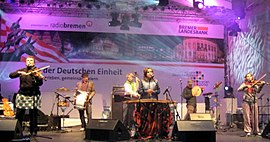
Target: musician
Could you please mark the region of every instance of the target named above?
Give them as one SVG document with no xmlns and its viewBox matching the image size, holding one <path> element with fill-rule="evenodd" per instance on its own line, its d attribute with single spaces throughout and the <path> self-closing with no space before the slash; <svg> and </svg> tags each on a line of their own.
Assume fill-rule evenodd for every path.
<svg viewBox="0 0 270 142">
<path fill-rule="evenodd" d="M 33 56 L 28 56 L 26 59 L 25 64 L 26 62 L 26 68 L 23 68 L 9 74 L 9 77 L 13 79 L 14 78 L 18 78 L 18 76 L 20 80 L 20 84 L 18 94 L 17 94 L 15 99 L 16 111 L 16 117 L 18 120 L 21 126 L 22 126 L 23 117 L 25 114 L 25 110 L 29 110 L 30 124 L 30 132 L 31 136 L 36 136 L 37 134 L 37 115 L 38 109 L 36 108 L 40 108 L 41 102 L 41 98 L 40 87 L 43 83 L 43 79 L 44 77 L 41 73 L 33 72 L 37 70 L 37 67 L 35 67 L 35 60 Z"/>
<path fill-rule="evenodd" d="M 76 101 L 76 98 L 79 93 L 77 93 L 77 90 L 82 91 L 88 92 L 85 102 L 85 108 L 83 109 L 78 109 L 81 122 L 81 126 L 80 131 L 84 131 L 86 126 L 85 117 L 85 112 L 86 110 L 87 118 L 87 123 L 89 123 L 92 118 L 92 99 L 95 95 L 94 83 L 91 81 L 89 81 L 89 75 L 87 73 L 83 73 L 81 77 L 82 77 L 82 80 L 78 82 L 77 81 L 76 88 L 76 92 L 74 96 Z"/>
<path fill-rule="evenodd" d="M 127 79 L 125 83 L 124 82 L 125 94 L 125 99 L 128 100 L 133 100 L 138 99 L 140 98 L 140 94 L 137 93 L 138 89 L 139 79 L 136 77 L 135 77 L 133 73 L 128 73 L 126 76 Z M 134 122 L 132 120 L 133 116 L 133 112 L 135 109 L 135 105 L 133 104 L 129 104 L 126 106 L 125 104 L 123 107 L 123 122 L 126 127 L 130 130 L 134 125 Z M 134 78 L 136 79 L 134 82 Z"/>
<path fill-rule="evenodd" d="M 139 85 L 139 88 L 138 93 L 141 94 L 141 99 L 154 99 L 158 100 L 158 96 L 160 92 L 160 88 L 158 84 L 158 80 L 154 78 L 154 72 L 152 68 L 148 67 L 144 69 L 143 72 L 144 77 L 141 81 Z"/>
<path fill-rule="evenodd" d="M 183 92 L 183 96 L 186 100 L 187 105 L 186 106 L 187 110 L 187 114 L 185 116 L 184 120 L 190 120 L 190 113 L 196 113 L 197 109 L 196 106 L 197 108 L 197 102 L 196 95 L 195 97 L 192 93 L 193 82 L 190 78 L 190 80 L 188 80 L 187 85 L 184 89 Z"/>
<path fill-rule="evenodd" d="M 242 91 L 244 93 L 243 98 L 242 108 L 243 108 L 244 125 L 244 129 L 245 135 L 242 136 L 251 136 L 252 134 L 256 135 L 260 135 L 259 131 L 258 120 L 258 109 L 257 98 L 256 94 L 260 92 L 265 83 L 264 81 L 257 82 L 254 78 L 254 77 L 252 73 L 247 73 L 245 76 L 245 81 L 239 86 L 238 91 Z M 251 124 L 250 121 L 250 117 L 251 119 Z"/>
</svg>

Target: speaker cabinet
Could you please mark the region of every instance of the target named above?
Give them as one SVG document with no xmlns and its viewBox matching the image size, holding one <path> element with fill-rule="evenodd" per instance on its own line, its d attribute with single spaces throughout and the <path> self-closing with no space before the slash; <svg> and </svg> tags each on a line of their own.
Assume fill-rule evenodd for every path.
<svg viewBox="0 0 270 142">
<path fill-rule="evenodd" d="M 11 141 L 13 139 L 17 138 L 21 138 L 22 136 L 22 130 L 20 125 L 16 119 L 0 119 L 0 133 L 1 141 L 7 142 L 5 141 Z"/>
<path fill-rule="evenodd" d="M 121 102 L 112 102 L 112 112 L 111 116 L 112 114 L 112 119 L 117 119 L 123 122 L 123 103 Z"/>
<path fill-rule="evenodd" d="M 204 121 L 176 121 L 176 125 L 174 127 L 172 135 L 173 139 L 177 141 L 188 142 L 199 142 L 197 141 L 204 142 L 216 142 L 216 135 L 214 126 L 214 122 L 212 121 L 202 120 Z"/>
<path fill-rule="evenodd" d="M 190 116 L 190 120 L 212 120 L 211 115 L 210 113 L 191 113 Z"/>
<path fill-rule="evenodd" d="M 106 141 L 115 141 L 128 140 L 130 139 L 130 135 L 128 131 L 121 122 L 122 121 L 110 119 L 92 119 L 88 125 L 87 125 L 85 133 L 85 139 L 89 140 Z"/>
<path fill-rule="evenodd" d="M 270 124 L 269 122 L 263 131 L 262 136 L 263 138 L 267 138 L 270 139 Z"/>
</svg>

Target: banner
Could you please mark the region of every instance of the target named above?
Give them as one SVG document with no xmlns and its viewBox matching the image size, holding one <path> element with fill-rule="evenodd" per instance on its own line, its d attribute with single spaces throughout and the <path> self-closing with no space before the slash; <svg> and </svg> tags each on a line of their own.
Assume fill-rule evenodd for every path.
<svg viewBox="0 0 270 142">
<path fill-rule="evenodd" d="M 76 82 L 81 81 L 81 73 L 86 72 L 89 74 L 89 79 L 93 81 L 95 85 L 96 95 L 94 98 L 94 110 L 96 110 L 93 117 L 101 117 L 103 106 L 111 106 L 112 96 L 112 90 L 113 86 L 120 86 L 124 84 L 126 79 L 126 74 L 132 72 L 130 73 L 138 72 L 139 78 L 143 78 L 143 69 L 146 67 L 150 67 L 154 69 L 155 78 L 158 79 L 161 91 L 159 95 L 159 99 L 164 99 L 163 93 L 166 88 L 170 88 L 169 92 L 173 100 L 179 102 L 181 101 L 181 92 L 187 84 L 187 80 L 190 79 L 194 80 L 194 85 L 200 86 L 204 88 L 204 93 L 212 92 L 213 93 L 217 92 L 220 97 L 223 97 L 223 91 L 222 86 L 217 90 L 214 89 L 215 83 L 220 82 L 224 80 L 224 65 L 220 64 L 201 64 L 162 62 L 147 62 L 139 63 L 127 61 L 117 61 L 95 60 L 90 64 L 76 64 L 68 63 L 70 64 L 60 63 L 37 63 L 36 66 L 40 68 L 48 65 L 52 66 L 50 68 L 43 70 L 43 74 L 47 79 L 41 87 L 43 101 L 42 104 L 42 110 L 48 114 L 50 113 L 55 97 L 58 88 L 68 88 L 69 92 L 58 92 L 65 96 L 70 96 L 72 100 L 74 95 Z M 8 74 L 17 70 L 17 69 L 25 67 L 25 63 L 21 62 L 0 62 L 0 67 L 3 71 L 1 76 L 5 78 L 0 81 L 3 96 L 7 97 L 11 99 L 14 93 L 18 92 L 19 83 L 19 79 L 10 79 Z M 204 102 L 204 96 L 202 95 L 198 97 L 198 102 Z M 76 112 L 74 116 L 77 116 Z"/>
<path fill-rule="evenodd" d="M 200 24 L 196 24 L 193 22 L 184 22 L 188 20 L 179 20 L 175 19 L 175 21 L 169 21 L 165 22 L 163 21 L 159 21 L 141 20 L 142 26 L 141 28 L 133 27 L 129 26 L 129 30 L 120 30 L 120 26 L 109 26 L 109 22 L 111 21 L 111 18 L 104 19 L 102 18 L 89 18 L 67 17 L 61 17 L 47 16 L 31 14 L 26 14 L 22 15 L 2 13 L 2 17 L 8 22 L 12 22 L 16 21 L 21 17 L 22 19 L 20 23 L 22 29 L 29 30 L 41 30 L 62 31 L 66 31 L 89 32 L 115 33 L 141 34 L 152 35 L 167 35 L 176 36 L 197 37 L 223 39 L 224 39 L 224 25 Z"/>
</svg>

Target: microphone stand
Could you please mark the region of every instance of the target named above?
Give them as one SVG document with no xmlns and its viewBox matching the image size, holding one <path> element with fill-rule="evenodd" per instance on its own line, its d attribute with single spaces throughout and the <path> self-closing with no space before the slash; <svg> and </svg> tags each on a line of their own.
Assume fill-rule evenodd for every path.
<svg viewBox="0 0 270 142">
<path fill-rule="evenodd" d="M 180 80 L 180 97 L 181 111 L 181 117 L 182 117 L 183 111 L 183 91 L 182 84 L 182 80 Z M 180 121 L 181 119 L 181 118 L 179 119 Z"/>
<path fill-rule="evenodd" d="M 264 125 L 263 116 L 262 111 L 263 113 L 263 108 L 262 99 L 264 95 L 263 93 L 262 95 L 258 97 L 258 100 L 260 100 L 260 106 L 258 106 L 258 112 L 259 110 L 258 115 L 260 116 L 261 120 L 261 128 L 264 129 Z M 261 116 L 260 114 L 261 112 Z"/>
<path fill-rule="evenodd" d="M 170 91 L 168 89 L 166 96 L 168 93 L 169 99 L 173 104 L 174 108 L 174 109 L 176 113 L 176 120 L 180 120 L 180 116 L 177 110 L 176 105 L 175 105 L 170 93 Z"/>
</svg>

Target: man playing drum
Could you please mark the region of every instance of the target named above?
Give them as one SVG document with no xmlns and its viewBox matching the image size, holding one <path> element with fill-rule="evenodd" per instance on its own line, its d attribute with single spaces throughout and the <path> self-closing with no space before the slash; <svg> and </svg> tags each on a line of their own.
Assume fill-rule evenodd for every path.
<svg viewBox="0 0 270 142">
<path fill-rule="evenodd" d="M 81 122 L 81 127 L 80 131 L 84 131 L 86 126 L 85 117 L 84 115 L 86 110 L 87 118 L 88 122 L 86 123 L 89 123 L 91 118 L 92 118 L 92 99 L 94 96 L 95 95 L 94 84 L 92 81 L 89 81 L 89 77 L 87 73 L 83 73 L 82 76 L 82 81 L 77 82 L 76 87 L 76 93 L 74 94 L 75 100 L 75 105 L 79 112 L 79 114 Z"/>
<path fill-rule="evenodd" d="M 190 120 L 190 115 L 188 114 L 192 113 L 196 113 L 197 109 L 196 106 L 197 108 L 197 101 L 196 96 L 199 96 L 201 93 L 201 88 L 197 86 L 193 87 L 193 82 L 190 78 L 187 83 L 188 83 L 186 87 L 184 88 L 183 92 L 183 96 L 186 100 L 187 106 L 186 105 L 187 109 L 187 113 L 184 119 L 185 120 Z"/>
</svg>

